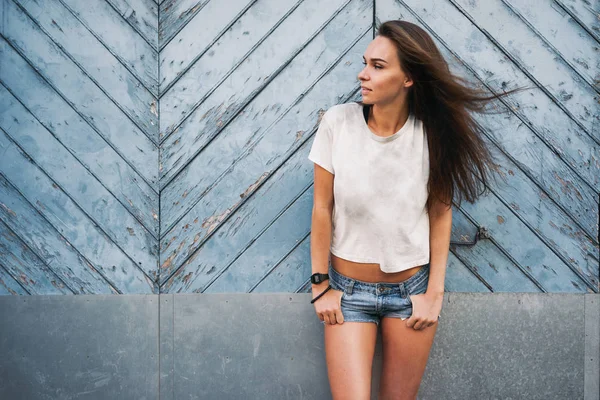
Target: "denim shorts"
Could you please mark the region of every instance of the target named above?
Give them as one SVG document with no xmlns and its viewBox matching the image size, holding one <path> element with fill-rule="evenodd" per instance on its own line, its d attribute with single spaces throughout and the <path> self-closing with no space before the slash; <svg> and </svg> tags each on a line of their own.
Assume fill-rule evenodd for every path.
<svg viewBox="0 0 600 400">
<path fill-rule="evenodd" d="M 430 264 L 426 263 L 419 271 L 404 281 L 396 283 L 382 282 L 367 282 L 354 279 L 338 272 L 329 264 L 329 283 L 333 289 L 343 291 L 341 299 L 341 310 L 345 322 L 372 322 L 378 325 L 382 317 L 390 317 L 406 319 L 412 315 L 412 303 L 408 295 L 413 295 L 425 293 L 427 289 L 429 278 Z"/>
</svg>

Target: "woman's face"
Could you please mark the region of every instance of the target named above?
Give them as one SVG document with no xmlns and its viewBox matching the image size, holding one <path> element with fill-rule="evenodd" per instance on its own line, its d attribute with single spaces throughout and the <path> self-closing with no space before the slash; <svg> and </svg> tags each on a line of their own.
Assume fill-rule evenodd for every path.
<svg viewBox="0 0 600 400">
<path fill-rule="evenodd" d="M 413 83 L 404 72 L 401 67 L 392 41 L 385 37 L 381 36 L 377 36 L 369 45 L 366 50 L 363 57 L 363 63 L 365 66 L 362 71 L 358 74 L 358 78 L 361 82 L 361 86 L 370 90 L 362 90 L 363 103 L 370 104 L 380 103 L 378 104 L 392 103 L 398 100 L 399 97 L 405 96 L 409 86 Z"/>
</svg>

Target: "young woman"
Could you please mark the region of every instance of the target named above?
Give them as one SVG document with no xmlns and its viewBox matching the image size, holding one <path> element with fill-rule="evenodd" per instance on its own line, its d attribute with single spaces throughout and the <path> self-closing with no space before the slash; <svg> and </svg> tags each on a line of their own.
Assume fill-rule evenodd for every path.
<svg viewBox="0 0 600 400">
<path fill-rule="evenodd" d="M 378 326 L 382 328 L 383 365 L 378 399 L 415 399 L 435 336 L 442 306 L 452 220 L 452 202 L 456 187 L 461 200 L 463 194 L 472 203 L 478 196 L 479 183 L 487 185 L 489 170 L 494 161 L 482 138 L 481 130 L 468 111 L 483 112 L 486 102 L 521 89 L 485 97 L 484 92 L 467 86 L 462 78 L 452 75 L 445 61 L 429 35 L 421 28 L 409 22 L 394 20 L 380 24 L 376 37 L 368 46 L 363 58 L 365 66 L 358 76 L 361 83 L 363 101 L 335 105 L 328 109 L 322 117 L 308 158 L 314 162 L 314 204 L 312 214 L 311 250 L 313 303 L 318 317 L 325 325 L 325 349 L 329 380 L 333 399 L 370 399 L 372 363 Z"/>
</svg>

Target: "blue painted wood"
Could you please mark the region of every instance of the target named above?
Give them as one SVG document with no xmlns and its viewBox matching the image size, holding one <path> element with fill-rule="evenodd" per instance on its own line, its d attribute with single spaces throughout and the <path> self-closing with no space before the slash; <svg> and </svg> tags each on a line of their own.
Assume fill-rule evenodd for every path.
<svg viewBox="0 0 600 400">
<path fill-rule="evenodd" d="M 223 48 L 235 48 L 235 51 L 220 51 L 215 46 L 215 56 L 209 63 L 220 68 L 220 72 L 210 71 L 210 86 L 203 88 L 198 84 L 208 78 L 194 79 L 189 86 L 175 85 L 161 102 L 161 129 L 167 137 L 169 129 L 176 129 L 162 146 L 160 175 L 161 189 L 170 184 L 174 176 L 186 168 L 188 164 L 234 116 L 244 108 L 248 100 L 265 87 L 285 68 L 287 63 L 315 36 L 323 25 L 337 14 L 338 8 L 343 6 L 344 0 L 337 0 L 325 3 L 310 0 L 302 3 L 295 9 L 265 38 L 257 37 L 258 43 L 245 42 L 241 48 L 237 35 L 227 35 L 216 46 Z M 347 9 L 366 8 L 371 6 L 368 2 L 352 1 Z M 303 29 L 302 34 L 297 33 L 297 26 L 306 20 L 306 15 L 315 15 Z M 236 58 L 239 50 L 254 50 L 241 60 Z M 183 96 L 175 102 L 170 101 L 171 97 L 184 91 L 188 92 L 190 96 Z M 171 220 L 161 225 L 163 229 L 169 229 Z M 345 11 L 346 18 L 352 18 L 351 12 Z M 239 66 L 229 74 L 229 70 L 240 62 Z M 267 32 L 266 27 L 257 32 Z M 184 191 L 178 190 L 178 196 Z M 275 9 L 281 13 L 285 10 Z M 345 32 L 351 31 L 349 26 Z M 192 69 L 187 73 L 195 73 Z"/>
<path fill-rule="evenodd" d="M 567 115 L 578 123 L 586 133 L 600 143 L 600 129 L 596 129 L 600 123 L 600 115 L 598 111 L 598 104 L 595 97 L 597 93 L 590 84 L 583 79 L 554 51 L 550 48 L 504 4 L 500 0 L 486 1 L 485 7 L 478 7 L 468 0 L 448 0 L 479 27 L 493 37 L 495 44 L 509 54 L 512 60 L 516 64 L 533 79 L 542 90 L 556 102 Z M 428 1 L 420 3 L 419 7 L 427 8 Z M 557 76 L 561 77 L 562 85 L 556 84 Z"/>
<path fill-rule="evenodd" d="M 19 110 L 23 108 L 53 134 L 42 142 L 47 147 L 57 139 L 61 144 L 55 143 L 60 152 L 70 153 L 111 192 L 110 197 L 116 198 L 110 201 L 119 202 L 145 227 L 137 234 L 141 237 L 158 237 L 158 195 L 126 160 L 122 159 L 116 148 L 108 143 L 60 96 L 26 62 L 0 37 L 0 83 L 5 86 L 0 89 L 6 92 L 0 100 L 15 105 Z M 32 143 L 33 148 L 51 160 L 54 156 Z M 4 129 L 11 134 L 10 126 L 4 125 Z M 8 125 L 11 117 L 6 116 Z M 11 97 L 7 93 L 7 89 L 12 93 Z M 133 224 L 129 226 L 137 231 Z M 10 110 L 2 109 L 3 113 Z M 18 107 L 19 102 L 24 107 Z"/>
<path fill-rule="evenodd" d="M 313 164 L 306 158 L 320 113 L 336 103 L 359 100 L 357 73 L 372 32 L 374 0 L 230 1 L 225 8 L 221 2 L 202 0 L 104 0 L 87 5 L 73 0 L 0 0 L 0 294 L 141 293 L 160 292 L 310 292 L 310 211 L 313 193 Z M 454 211 L 452 240 L 471 241 L 478 226 L 486 226 L 491 236 L 470 246 L 451 245 L 445 290 L 480 292 L 598 292 L 598 208 L 600 188 L 600 147 L 598 97 L 598 10 L 581 0 L 546 0 L 534 6 L 523 0 L 495 0 L 485 3 L 462 0 L 378 0 L 376 22 L 399 18 L 415 22 L 430 32 L 454 72 L 496 93 L 518 86 L 538 86 L 535 90 L 515 94 L 496 105 L 504 114 L 475 116 L 498 162 L 494 173 L 500 178 L 476 204 L 465 203 Z"/>
<path fill-rule="evenodd" d="M 0 263 L 0 295 L 26 295 L 30 294 L 3 268 Z"/>
<path fill-rule="evenodd" d="M 132 141 L 149 157 L 157 152 L 155 145 L 158 133 L 156 112 L 152 113 L 151 105 L 157 100 L 122 63 L 126 61 L 132 67 L 132 71 L 138 70 L 137 76 L 144 85 L 152 84 L 156 93 L 157 82 L 156 77 L 150 83 L 146 78 L 152 75 L 152 66 L 151 51 L 147 57 L 141 57 L 139 63 L 136 59 L 120 60 L 114 55 L 119 55 L 119 49 L 114 49 L 118 53 L 111 53 L 71 12 L 58 2 L 47 0 L 40 0 L 36 3 L 22 1 L 21 7 L 9 3 L 7 16 L 9 20 L 4 35 L 14 46 L 22 50 L 23 54 L 43 75 L 76 104 L 93 109 L 92 120 L 97 123 L 103 122 L 110 126 L 99 126 L 99 130 L 111 132 L 112 125 L 135 134 L 120 135 Z M 94 108 L 90 103 L 94 93 L 97 97 Z M 76 77 L 81 80 L 81 88 L 73 81 Z M 149 69 L 143 75 L 139 73 L 139 69 Z M 143 153 L 136 158 L 144 162 Z M 64 74 L 68 74 L 70 81 L 65 81 Z M 117 141 L 115 145 L 125 147 L 122 143 Z M 125 23 L 121 21 L 121 27 L 128 27 Z M 115 12 L 114 19 L 120 18 Z M 81 99 L 83 93 L 88 96 Z M 76 88 L 81 90 L 73 92 Z M 140 41 L 139 45 L 146 42 Z"/>
<path fill-rule="evenodd" d="M 190 198 L 196 199 L 202 190 L 206 192 L 171 232 L 166 232 L 161 247 L 161 267 L 163 271 L 181 265 L 201 244 L 200 238 L 208 235 L 219 226 L 221 221 L 258 187 L 264 179 L 284 162 L 298 144 L 301 133 L 313 128 L 318 120 L 314 116 L 314 104 L 323 102 L 324 97 L 332 105 L 351 95 L 357 88 L 356 72 L 364 49 L 369 42 L 370 26 L 363 23 L 363 15 L 373 11 L 360 7 L 359 2 L 348 4 L 349 15 L 343 12 L 332 22 L 282 71 L 277 75 L 273 83 L 266 88 L 211 143 L 211 152 L 203 152 L 186 171 L 199 170 L 202 174 L 185 173 L 180 176 L 188 176 L 196 182 L 201 177 L 204 181 Z M 351 23 L 364 28 L 362 36 L 354 37 L 344 33 Z M 170 218 L 172 203 L 162 192 L 163 218 Z M 297 86 L 287 86 L 285 93 L 279 89 L 295 78 Z M 197 218 L 202 228 L 188 230 Z M 305 81 L 298 81 L 299 70 L 303 70 Z M 274 96 L 281 104 L 277 107 L 271 106 Z M 306 186 L 310 183 L 313 171 L 308 171 Z M 324 37 L 337 38 L 324 42 Z M 311 70 L 306 70 L 305 65 L 311 65 Z M 199 162 L 211 168 L 198 166 Z M 233 187 L 242 189 L 233 192 Z M 192 185 L 181 185 L 190 189 Z M 328 71 L 335 62 L 332 72 Z M 353 33 L 359 29 L 349 29 Z"/>
<path fill-rule="evenodd" d="M 118 294 L 117 290 L 106 280 L 95 269 L 67 240 L 54 229 L 16 189 L 4 176 L 0 174 L 0 218 L 14 233 L 18 232 L 18 237 L 39 257 L 45 260 L 50 269 L 61 279 L 70 290 L 77 294 L 95 294 L 99 293 L 112 294 Z"/>
<path fill-rule="evenodd" d="M 109 97 L 109 93 L 99 87 L 44 33 L 11 1 L 7 1 L 6 16 L 9 22 L 5 24 L 3 36 L 48 82 L 50 86 L 64 97 L 86 122 L 95 128 L 96 132 L 114 147 L 119 153 L 152 187 L 156 187 L 157 182 L 156 169 L 157 147 L 144 133 L 140 128 L 133 123 Z"/>
<path fill-rule="evenodd" d="M 19 191 L 30 203 L 35 205 L 39 213 L 85 257 L 99 271 L 122 293 L 141 294 L 154 292 L 153 277 L 145 272 L 139 264 L 120 249 L 119 245 L 129 242 L 129 234 L 125 235 L 125 229 L 121 229 L 123 233 L 119 236 L 114 234 L 114 229 L 103 231 L 96 221 L 76 204 L 64 191 L 41 170 L 11 141 L 4 131 L 0 129 L 0 148 L 5 151 L 4 161 L 6 166 L 2 172 L 9 181 L 13 182 Z M 27 124 L 26 119 L 21 119 L 24 131 L 35 134 L 35 123 Z M 81 191 L 89 194 L 86 179 L 80 179 L 78 185 Z M 89 204 L 97 200 L 88 198 L 83 201 Z M 118 221 L 112 223 L 118 226 Z M 108 235 L 114 237 L 112 241 Z"/>
<path fill-rule="evenodd" d="M 525 0 L 502 0 L 510 11 L 517 14 L 522 21 L 549 47 L 565 61 L 589 85 L 600 91 L 600 45 L 595 40 L 583 27 L 579 25 L 560 7 L 552 6 L 553 1 L 547 0 L 540 4 Z"/>
<path fill-rule="evenodd" d="M 450 249 L 456 260 L 464 264 L 464 269 L 470 272 L 473 278 L 467 279 L 467 272 L 460 273 L 460 278 L 455 276 L 455 283 L 454 290 L 459 291 L 471 291 L 471 288 L 481 285 L 487 289 L 482 291 L 497 292 L 540 292 L 541 288 L 513 260 L 510 255 L 505 253 L 502 248 L 497 246 L 494 236 L 490 239 L 480 238 L 475 245 L 451 245 Z M 453 206 L 452 239 L 464 243 L 475 241 L 476 225 L 471 218 L 467 217 L 462 209 Z M 463 286 L 463 282 L 474 280 L 478 281 L 478 285 L 472 284 Z M 481 292 L 481 288 L 473 291 Z M 451 274 L 447 271 L 446 278 Z"/>
<path fill-rule="evenodd" d="M 219 80 L 219 74 L 224 75 L 231 66 L 230 58 L 237 59 L 244 56 L 244 43 L 256 37 L 257 33 L 270 28 L 269 16 L 277 13 L 278 8 L 283 6 L 290 7 L 286 2 L 275 2 L 265 9 L 262 2 L 253 7 L 251 15 L 239 17 L 249 7 L 254 3 L 247 0 L 229 0 L 225 8 L 219 1 L 211 1 L 199 10 L 198 14 L 185 25 L 172 41 L 167 44 L 160 52 L 160 70 L 161 74 L 160 91 L 163 97 L 161 103 L 167 102 L 168 92 L 175 82 L 179 82 L 178 96 L 193 96 L 193 93 L 186 93 L 180 88 L 185 81 L 187 86 L 193 85 L 193 79 L 207 79 L 205 86 L 215 85 Z M 223 36 L 237 39 L 236 51 L 229 52 L 213 49 L 206 56 L 202 63 L 198 62 L 210 48 L 215 46 L 215 42 L 226 40 Z M 244 23 L 245 19 L 254 19 L 263 23 L 250 23 L 253 29 L 240 32 L 244 25 L 247 29 L 248 23 Z M 165 126 L 163 122 L 161 133 L 161 139 L 165 139 Z M 172 101 L 182 101 L 176 96 L 171 96 Z M 173 112 L 178 110 L 170 110 L 166 107 L 167 112 Z"/>
<path fill-rule="evenodd" d="M 9 285 L 11 280 L 14 280 L 17 286 L 21 289 L 19 294 L 41 295 L 60 294 L 73 294 L 74 292 L 69 289 L 60 278 L 51 270 L 47 264 L 32 251 L 27 246 L 5 223 L 0 220 L 0 254 L 2 254 L 2 266 L 5 268 L 0 268 L 0 274 Z M 15 290 L 15 285 L 11 285 L 11 290 Z"/>
<path fill-rule="evenodd" d="M 151 0 L 106 0 L 132 27 L 135 31 L 139 33 L 154 50 L 158 53 L 158 3 Z M 155 66 L 158 70 L 158 65 Z"/>
<path fill-rule="evenodd" d="M 159 15 L 159 48 L 162 49 L 189 21 L 197 15 L 200 11 L 211 0 L 169 0 L 160 2 Z"/>
<path fill-rule="evenodd" d="M 519 228 L 512 231 L 512 236 L 521 236 L 521 242 L 530 246 L 539 245 L 536 263 L 540 269 L 554 269 L 554 273 L 560 275 L 562 269 L 566 275 L 561 277 L 566 281 L 573 280 L 574 284 L 570 287 L 563 287 L 559 290 L 582 290 L 581 282 L 585 280 L 588 290 L 598 291 L 598 270 L 593 266 L 598 264 L 597 219 L 598 192 L 578 183 L 579 178 L 558 161 L 557 157 L 546 149 L 534 136 L 527 141 L 528 129 L 519 129 L 519 124 L 507 122 L 514 118 L 500 117 L 496 115 L 478 118 L 482 126 L 487 126 L 488 137 L 493 138 L 503 150 L 504 155 L 510 157 L 500 162 L 501 173 L 511 181 L 496 194 L 497 199 L 510 206 L 501 215 L 513 213 L 525 226 L 516 221 Z M 436 7 L 426 7 L 408 2 L 412 7 L 399 3 L 387 2 L 378 7 L 378 18 L 385 21 L 392 15 L 424 25 L 436 39 L 439 47 L 451 64 L 452 69 L 457 69 L 457 59 L 466 64 L 459 68 L 458 75 L 466 75 L 467 67 L 471 72 L 482 70 L 481 76 L 488 78 L 493 74 L 486 72 L 487 63 L 491 57 L 483 57 L 485 37 L 477 38 L 482 34 L 466 20 L 460 24 L 450 24 L 443 22 L 449 19 L 456 21 L 461 19 L 461 13 L 450 4 L 436 3 Z M 511 107 L 512 111 L 521 118 L 521 114 L 535 114 L 539 108 Z M 514 176 L 519 176 L 522 171 L 534 182 L 547 190 L 542 192 L 526 180 L 515 181 Z M 598 146 L 592 140 L 590 161 L 597 160 L 591 154 L 597 154 Z M 556 135 L 564 135 L 565 150 L 569 148 L 570 137 L 557 130 Z M 493 87 L 498 78 L 492 79 L 478 78 Z M 513 255 L 513 247 L 501 246 L 507 254 Z M 519 264 L 523 272 L 532 261 L 528 260 L 525 265 Z M 487 224 L 485 219 L 475 218 L 478 224 Z M 542 279 L 537 279 L 539 287 L 547 283 Z M 506 164 L 510 158 L 514 162 L 518 160 L 520 164 Z M 542 261 L 548 256 L 556 262 Z M 570 214 L 571 221 L 562 214 Z M 556 208 L 555 202 L 565 208 Z M 493 225 L 501 225 L 496 221 L 492 220 Z M 573 273 L 580 279 L 572 279 Z M 537 239 L 528 239 L 533 234 Z M 460 60 L 452 55 L 460 55 Z M 569 119 L 563 114 L 562 119 Z M 541 126 L 548 132 L 548 127 Z"/>
<path fill-rule="evenodd" d="M 59 205 L 71 201 L 83 212 L 77 211 L 73 205 L 63 213 L 58 213 L 57 226 L 72 229 L 62 221 L 69 220 L 82 232 L 71 232 L 76 237 L 81 235 L 82 243 L 94 253 L 99 251 L 99 259 L 112 260 L 116 265 L 123 267 L 124 258 L 110 244 L 108 236 L 149 276 L 156 276 L 158 256 L 156 239 L 147 231 L 109 191 L 100 179 L 108 176 L 113 179 L 118 178 L 117 169 L 107 169 L 100 177 L 91 173 L 80 160 L 76 158 L 32 115 L 0 84 L 0 124 L 2 141 L 7 152 L 1 165 L 2 172 L 8 176 L 15 176 L 15 182 L 26 182 L 37 175 L 32 169 L 31 176 L 21 175 L 28 166 L 17 156 L 17 148 L 10 143 L 15 141 L 35 162 L 53 182 L 47 182 L 45 187 L 39 186 L 30 192 L 31 196 L 44 195 L 51 199 L 60 199 Z M 94 148 L 93 143 L 77 142 L 74 136 L 66 136 L 67 142 L 85 154 L 102 154 L 102 147 Z M 95 237 L 93 225 L 98 225 L 107 237 L 101 240 Z M 47 194 L 56 191 L 55 182 L 68 194 L 70 200 L 57 193 Z M 136 276 L 137 271 L 129 266 L 127 273 Z M 112 256 L 102 255 L 102 251 L 115 252 Z M 128 279 L 123 283 L 134 285 Z M 103 168 L 101 163 L 96 169 Z M 78 128 L 75 123 L 72 128 Z"/>
<path fill-rule="evenodd" d="M 554 3 L 559 6 L 564 10 L 584 28 L 591 35 L 595 37 L 598 42 L 600 42 L 600 23 L 597 15 L 600 14 L 600 6 L 596 3 L 590 2 L 590 0 L 554 0 Z"/>
</svg>

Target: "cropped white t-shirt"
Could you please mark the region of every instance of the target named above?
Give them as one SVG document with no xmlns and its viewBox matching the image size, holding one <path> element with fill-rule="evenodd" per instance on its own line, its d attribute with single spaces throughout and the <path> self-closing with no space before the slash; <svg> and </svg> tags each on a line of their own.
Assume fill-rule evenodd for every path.
<svg viewBox="0 0 600 400">
<path fill-rule="evenodd" d="M 387 273 L 403 271 L 429 262 L 429 218 L 426 207 L 428 195 L 427 183 L 429 175 L 429 152 L 422 122 L 411 113 L 402 128 L 392 136 L 382 137 L 372 132 L 365 121 L 362 104 L 354 102 L 331 106 L 323 115 L 307 158 L 334 174 L 334 205 L 332 219 L 331 253 L 343 259 L 361 263 L 378 263 L 382 271 Z"/>
</svg>

